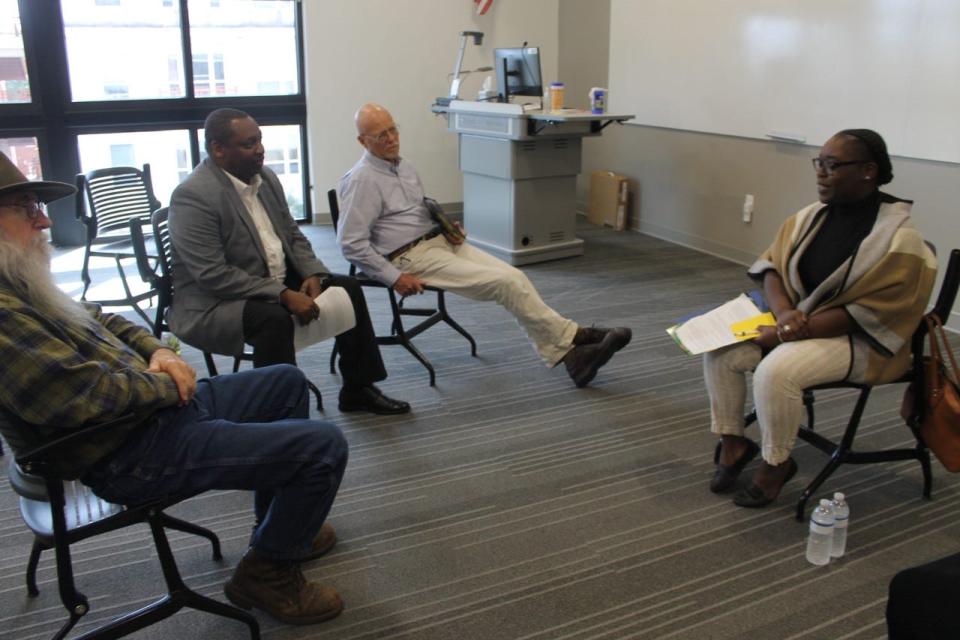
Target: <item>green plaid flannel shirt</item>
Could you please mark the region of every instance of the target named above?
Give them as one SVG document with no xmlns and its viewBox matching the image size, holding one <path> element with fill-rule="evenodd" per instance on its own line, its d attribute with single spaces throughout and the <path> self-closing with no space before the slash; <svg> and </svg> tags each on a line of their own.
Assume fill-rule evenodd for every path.
<svg viewBox="0 0 960 640">
<path fill-rule="evenodd" d="M 66 327 L 43 316 L 0 284 L 0 405 L 14 420 L 4 425 L 3 432 L 15 452 L 42 444 L 63 434 L 63 430 L 106 421 L 129 414 L 137 415 L 137 419 L 93 438 L 70 452 L 70 465 L 79 472 L 118 447 L 132 429 L 161 408 L 177 405 L 179 401 L 176 385 L 169 375 L 147 371 L 150 355 L 164 345 L 145 329 L 115 314 L 102 313 L 98 305 L 85 305 L 97 323 L 88 328 Z M 28 433 L 16 420 L 32 425 Z"/>
</svg>

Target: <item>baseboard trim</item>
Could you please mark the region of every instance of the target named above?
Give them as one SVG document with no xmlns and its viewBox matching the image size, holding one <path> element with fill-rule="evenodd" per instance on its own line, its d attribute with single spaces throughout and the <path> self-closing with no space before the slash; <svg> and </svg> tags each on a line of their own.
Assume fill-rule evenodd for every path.
<svg viewBox="0 0 960 640">
<path fill-rule="evenodd" d="M 751 265 L 756 259 L 756 255 L 724 244 L 715 242 L 706 238 L 690 234 L 640 220 L 639 225 L 632 228 L 639 232 L 720 258 L 740 264 Z"/>
</svg>

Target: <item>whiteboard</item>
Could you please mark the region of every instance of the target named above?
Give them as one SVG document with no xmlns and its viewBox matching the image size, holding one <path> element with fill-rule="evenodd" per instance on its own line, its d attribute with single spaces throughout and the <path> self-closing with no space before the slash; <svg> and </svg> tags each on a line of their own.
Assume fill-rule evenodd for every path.
<svg viewBox="0 0 960 640">
<path fill-rule="evenodd" d="M 764 139 L 774 135 L 818 146 L 839 129 L 861 127 L 874 129 L 886 138 L 891 154 L 960 164 L 960 0 L 611 0 L 609 107 L 612 111 L 638 114 L 633 123 Z"/>
</svg>

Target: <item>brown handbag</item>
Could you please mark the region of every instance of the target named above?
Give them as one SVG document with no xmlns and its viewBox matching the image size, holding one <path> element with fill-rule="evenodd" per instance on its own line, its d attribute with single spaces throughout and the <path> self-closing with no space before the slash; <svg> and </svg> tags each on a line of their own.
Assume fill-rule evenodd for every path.
<svg viewBox="0 0 960 640">
<path fill-rule="evenodd" d="M 960 390 L 957 385 L 960 375 L 954 355 L 947 340 L 940 318 L 934 313 L 925 315 L 928 331 L 930 355 L 924 357 L 922 407 L 915 406 L 916 395 L 913 383 L 908 387 L 903 399 L 901 413 L 908 422 L 915 416 L 919 417 L 919 432 L 927 446 L 947 470 L 954 472 L 960 471 Z M 944 362 L 941 346 L 946 350 L 952 370 L 948 370 Z"/>
</svg>

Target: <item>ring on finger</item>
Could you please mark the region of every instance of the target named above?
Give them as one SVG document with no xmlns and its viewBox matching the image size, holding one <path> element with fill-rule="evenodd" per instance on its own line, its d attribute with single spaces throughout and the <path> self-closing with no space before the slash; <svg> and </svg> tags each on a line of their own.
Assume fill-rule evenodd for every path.
<svg viewBox="0 0 960 640">
<path fill-rule="evenodd" d="M 785 324 L 783 327 L 783 331 L 788 332 L 792 331 L 791 330 L 791 326 L 789 324 Z"/>
</svg>

